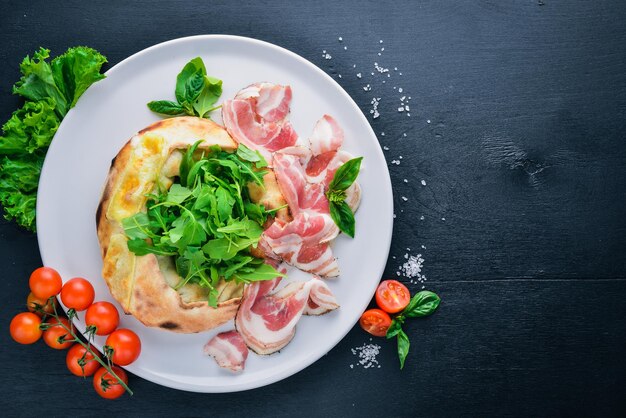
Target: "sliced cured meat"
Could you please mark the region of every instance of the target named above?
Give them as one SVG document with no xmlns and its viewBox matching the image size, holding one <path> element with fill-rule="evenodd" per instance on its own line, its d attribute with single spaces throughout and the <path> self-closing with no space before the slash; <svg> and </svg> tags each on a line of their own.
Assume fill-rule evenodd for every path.
<svg viewBox="0 0 626 418">
<path fill-rule="evenodd" d="M 240 334 L 234 330 L 219 333 L 208 342 L 205 345 L 203 350 L 205 355 L 212 356 L 220 367 L 229 369 L 236 372 L 244 369 L 246 360 L 248 356 L 249 350 Z"/>
<path fill-rule="evenodd" d="M 344 134 L 343 130 L 334 118 L 328 115 L 324 115 L 315 125 L 312 135 L 309 139 L 309 147 L 313 155 L 315 156 L 332 151 L 337 151 L 342 145 L 344 138 Z"/>
<path fill-rule="evenodd" d="M 259 151 L 266 159 L 271 166 L 272 162 L 272 153 L 284 148 L 293 146 L 299 138 L 291 125 L 286 119 L 288 115 L 292 94 L 290 87 L 266 83 L 258 83 L 247 87 L 239 92 L 233 100 L 227 100 L 222 106 L 222 115 L 224 124 L 228 132 L 238 143 L 242 143 L 249 148 Z"/>
<path fill-rule="evenodd" d="M 274 293 L 270 293 L 277 283 L 257 282 L 247 285 L 244 291 L 243 301 L 235 319 L 236 328 L 249 348 L 259 354 L 271 354 L 285 347 L 291 340 L 295 334 L 295 327 L 303 313 L 308 312 L 324 313 L 337 308 L 338 304 L 327 285 L 321 280 L 315 278 L 306 282 L 292 282 Z M 309 307 L 309 301 L 312 301 L 313 307 Z"/>
<path fill-rule="evenodd" d="M 286 262 L 304 271 L 325 277 L 335 277 L 339 275 L 338 264 L 328 243 L 338 234 L 338 228 L 329 215 L 312 215 L 306 212 L 301 212 L 290 222 L 286 223 L 279 220 L 275 221 L 269 228 L 265 230 L 262 237 L 264 241 L 274 254 Z"/>
</svg>

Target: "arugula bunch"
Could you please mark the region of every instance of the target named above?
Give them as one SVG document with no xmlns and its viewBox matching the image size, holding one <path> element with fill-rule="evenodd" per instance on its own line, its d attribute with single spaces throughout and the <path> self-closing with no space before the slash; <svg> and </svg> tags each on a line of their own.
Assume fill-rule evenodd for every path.
<svg viewBox="0 0 626 418">
<path fill-rule="evenodd" d="M 353 238 L 355 234 L 355 220 L 354 215 L 349 205 L 345 202 L 346 196 L 346 191 L 355 181 L 359 173 L 361 164 L 363 157 L 359 157 L 350 160 L 343 164 L 335 173 L 333 179 L 330 183 L 326 192 L 326 196 L 329 200 L 331 217 L 341 231 Z"/>
<path fill-rule="evenodd" d="M 26 100 L 22 107 L 14 112 L 11 117 L 2 127 L 2 136 L 0 136 L 0 153 L 3 157 L 0 162 L 0 201 L 4 209 L 4 217 L 9 220 L 15 219 L 18 224 L 34 232 L 35 221 L 36 194 L 41 169 L 46 152 L 63 118 L 90 85 L 105 77 L 99 70 L 106 61 L 105 57 L 93 49 L 81 46 L 68 49 L 64 54 L 48 61 L 50 50 L 41 47 L 32 57 L 26 56 L 19 67 L 23 77 L 13 86 L 13 93 L 21 96 Z"/>
<path fill-rule="evenodd" d="M 186 64 L 177 77 L 175 92 L 176 102 L 167 100 L 152 101 L 147 104 L 148 108 L 154 112 L 169 115 L 181 115 L 186 114 L 192 116 L 204 117 L 209 118 L 208 114 L 212 111 L 217 109 L 221 106 L 213 106 L 222 94 L 222 80 L 211 77 L 207 75 L 205 66 L 201 57 L 196 57 Z"/>
<path fill-rule="evenodd" d="M 206 155 L 197 156 L 198 141 L 186 151 L 181 162 L 179 181 L 166 190 L 161 190 L 149 195 L 146 213 L 139 213 L 121 221 L 128 239 L 128 249 L 137 255 L 151 254 L 174 257 L 177 272 L 182 280 L 175 286 L 176 290 L 188 283 L 196 283 L 208 289 L 208 301 L 210 306 L 217 306 L 218 293 L 216 287 L 220 278 L 246 283 L 271 279 L 283 275 L 262 260 L 251 256 L 249 249 L 256 246 L 263 231 L 263 224 L 275 210 L 266 210 L 264 206 L 251 201 L 247 186 L 252 182 L 263 187 L 264 168 L 268 164 L 259 153 L 240 145 L 236 153 L 227 153 L 216 146 L 209 149 Z"/>
<path fill-rule="evenodd" d="M 440 297 L 433 292 L 424 290 L 415 294 L 405 309 L 398 314 L 393 320 L 386 334 L 387 340 L 397 336 L 397 347 L 400 364 L 400 368 L 402 369 L 409 351 L 410 345 L 409 338 L 402 328 L 402 326 L 407 318 L 412 318 L 428 316 L 435 312 L 441 301 Z"/>
</svg>

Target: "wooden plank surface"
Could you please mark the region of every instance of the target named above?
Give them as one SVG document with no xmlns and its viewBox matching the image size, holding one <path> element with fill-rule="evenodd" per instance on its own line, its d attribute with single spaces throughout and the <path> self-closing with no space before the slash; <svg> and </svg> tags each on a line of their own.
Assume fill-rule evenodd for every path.
<svg viewBox="0 0 626 418">
<path fill-rule="evenodd" d="M 87 44 L 106 54 L 111 65 L 152 44 L 183 36 L 207 33 L 229 33 L 263 39 L 295 51 L 332 75 L 362 107 L 386 151 L 394 187 L 396 214 L 393 245 L 385 276 L 394 277 L 408 255 L 422 254 L 425 283 L 407 283 L 413 291 L 424 286 L 441 294 L 443 303 L 436 316 L 408 324 L 412 346 L 405 370 L 398 371 L 394 344 L 381 341 L 380 368 L 362 369 L 350 350 L 370 341 L 358 326 L 321 361 L 282 382 L 244 393 L 207 395 L 169 390 L 138 378 L 130 380 L 137 395 L 114 402 L 100 401 L 86 382 L 67 376 L 63 355 L 42 345 L 23 347 L 13 343 L 6 331 L 0 334 L 3 397 L 0 406 L 7 416 L 60 415 L 168 416 L 618 416 L 626 414 L 626 254 L 626 24 L 626 3 L 615 1 L 384 1 L 312 2 L 265 1 L 247 3 L 172 1 L 120 2 L 2 2 L 0 16 L 0 120 L 5 121 L 20 102 L 10 94 L 21 58 L 43 45 L 57 54 L 74 45 Z M 0 294 L 1 320 L 5 330 L 27 294 L 27 276 L 40 262 L 36 238 L 5 221 L 0 222 L 0 246 L 5 268 Z M 372 98 L 380 98 L 380 117 L 371 119 Z M 376 70 L 374 63 L 389 70 L 390 78 Z M 409 109 L 399 112 L 410 96 Z"/>
</svg>

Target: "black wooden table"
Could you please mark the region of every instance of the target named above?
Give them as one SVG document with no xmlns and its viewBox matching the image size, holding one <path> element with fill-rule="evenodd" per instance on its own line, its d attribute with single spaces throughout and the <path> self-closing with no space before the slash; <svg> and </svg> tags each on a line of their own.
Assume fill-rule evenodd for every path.
<svg viewBox="0 0 626 418">
<path fill-rule="evenodd" d="M 3 122 L 20 103 L 11 93 L 21 59 L 41 45 L 60 55 L 68 46 L 89 45 L 107 55 L 111 66 L 135 52 L 162 41 L 195 34 L 226 33 L 259 38 L 290 49 L 324 69 L 346 89 L 368 117 L 387 155 L 394 188 L 396 215 L 393 242 L 385 277 L 395 277 L 407 254 L 423 258 L 424 283 L 406 281 L 414 292 L 424 286 L 440 294 L 444 302 L 434 316 L 407 324 L 412 346 L 404 371 L 398 370 L 394 343 L 380 340 L 379 367 L 363 369 L 351 349 L 371 342 L 357 325 L 329 354 L 305 370 L 281 382 L 247 392 L 217 395 L 188 393 L 164 388 L 136 377 L 130 380 L 136 395 L 112 402 L 99 399 L 87 382 L 69 375 L 64 364 L 64 352 L 54 352 L 43 344 L 19 346 L 10 339 L 7 327 L 12 316 L 23 309 L 29 273 L 41 263 L 35 236 L 5 221 L 0 223 L 2 261 L 0 356 L 2 391 L 0 409 L 2 416 L 77 415 L 224 416 L 617 416 L 626 414 L 626 57 L 626 2 L 618 1 L 495 0 L 489 1 L 376 1 L 256 2 L 249 5 L 226 1 L 113 1 L 90 5 L 80 1 L 29 1 L 2 1 L 0 13 L 0 118 Z M 372 98 L 380 98 L 379 117 L 372 119 Z"/>
</svg>

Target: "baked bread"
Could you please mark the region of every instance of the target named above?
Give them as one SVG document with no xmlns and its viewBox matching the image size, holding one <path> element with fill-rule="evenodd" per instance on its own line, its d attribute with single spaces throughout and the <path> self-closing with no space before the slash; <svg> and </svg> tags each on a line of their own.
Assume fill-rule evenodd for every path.
<svg viewBox="0 0 626 418">
<path fill-rule="evenodd" d="M 142 130 L 130 139 L 113 160 L 96 215 L 97 231 L 103 262 L 102 274 L 113 296 L 120 304 L 126 313 L 134 316 L 145 325 L 183 333 L 192 333 L 212 329 L 235 317 L 243 291 L 243 284 L 221 280 L 218 285 L 219 294 L 217 308 L 209 307 L 207 300 L 207 290 L 196 284 L 187 284 L 177 291 L 172 288 L 181 280 L 176 271 L 172 258 L 153 255 L 137 256 L 128 249 L 126 236 L 120 221 L 141 211 L 146 212 L 146 194 L 152 192 L 157 180 L 162 187 L 169 188 L 178 174 L 183 152 L 197 141 L 202 140 L 198 148 L 202 149 L 215 145 L 227 151 L 236 151 L 237 144 L 222 127 L 211 121 L 194 117 L 176 117 L 159 121 Z M 286 205 L 271 170 L 265 177 L 265 191 L 254 193 L 253 200 L 264 203 L 267 209 Z M 288 216 L 286 208 L 279 216 Z"/>
</svg>

